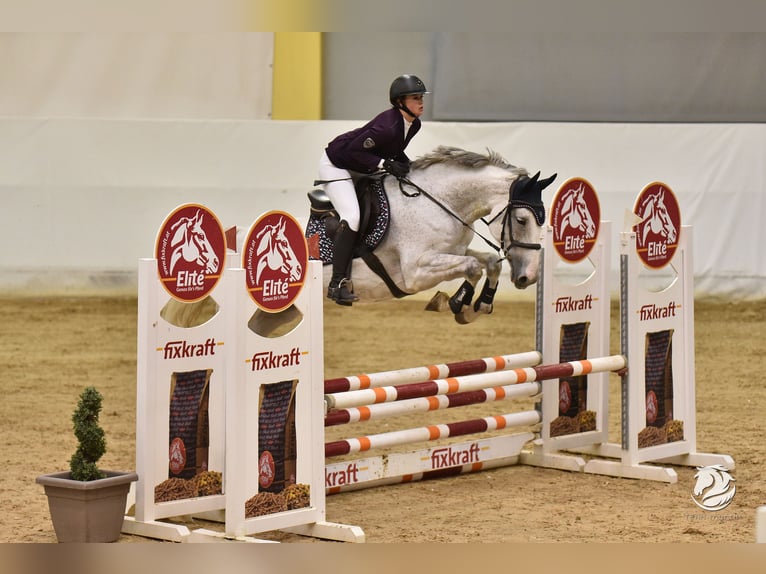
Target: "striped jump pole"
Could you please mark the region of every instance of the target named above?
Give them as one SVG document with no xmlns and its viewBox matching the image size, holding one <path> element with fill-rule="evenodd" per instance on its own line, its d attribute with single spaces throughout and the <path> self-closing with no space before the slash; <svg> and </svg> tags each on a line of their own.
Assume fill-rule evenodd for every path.
<svg viewBox="0 0 766 574">
<path fill-rule="evenodd" d="M 328 394 L 393 385 L 485 373 L 532 366 L 537 365 L 541 362 L 541 353 L 533 351 L 523 353 L 513 354 L 449 363 L 424 366 L 405 369 L 358 375 L 325 380 L 324 385 L 326 394 Z"/>
<path fill-rule="evenodd" d="M 493 416 L 451 423 L 440 424 L 389 432 L 380 434 L 329 442 L 325 444 L 325 458 L 370 450 L 376 448 L 381 448 L 424 441 L 433 441 L 446 438 L 499 430 L 509 427 L 538 424 L 541 420 L 541 414 L 533 410 Z"/>
<path fill-rule="evenodd" d="M 626 358 L 620 354 L 611 356 L 531 367 L 461 377 L 432 380 L 416 383 L 365 389 L 325 395 L 325 402 L 328 409 L 345 409 L 420 397 L 424 397 L 489 388 L 497 386 L 584 375 L 594 372 L 616 371 L 626 368 Z"/>
<path fill-rule="evenodd" d="M 519 458 L 517 454 L 464 464 L 450 465 L 434 470 L 422 470 L 400 474 L 395 471 L 390 474 L 383 467 L 397 466 L 397 462 L 402 465 L 413 466 L 411 460 L 415 459 L 421 463 L 442 457 L 443 453 L 431 449 L 418 452 L 408 453 L 396 453 L 386 456 L 386 464 L 382 464 L 381 457 L 367 459 L 357 465 L 357 472 L 360 464 L 367 470 L 371 477 L 359 482 L 345 482 L 341 485 L 330 486 L 325 491 L 329 495 L 381 486 L 393 485 L 448 477 L 479 472 L 509 466 L 517 463 Z M 348 472 L 348 467 L 344 468 L 342 463 L 337 463 L 331 467 L 330 476 L 331 482 L 338 476 L 344 477 Z M 519 438 L 529 438 L 519 433 Z M 521 448 L 520 444 L 515 447 Z"/>
<path fill-rule="evenodd" d="M 514 398 L 534 396 L 541 392 L 541 384 L 537 382 L 530 382 L 452 394 L 416 398 L 412 399 L 330 411 L 325 417 L 325 427 L 378 419 L 414 412 L 424 412 L 471 405 Z"/>
</svg>

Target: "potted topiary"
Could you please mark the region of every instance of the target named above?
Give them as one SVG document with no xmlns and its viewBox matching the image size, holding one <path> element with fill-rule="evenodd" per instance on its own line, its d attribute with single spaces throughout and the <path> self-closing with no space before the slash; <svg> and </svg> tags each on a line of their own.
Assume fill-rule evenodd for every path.
<svg viewBox="0 0 766 574">
<path fill-rule="evenodd" d="M 72 417 L 74 433 L 78 441 L 77 449 L 70 460 L 70 470 L 36 477 L 36 482 L 42 485 L 47 496 L 52 522 L 59 542 L 113 542 L 119 539 L 125 514 L 127 497 L 132 482 L 138 480 L 136 472 L 101 471 L 96 463 L 106 451 L 105 433 L 98 423 L 103 398 L 96 388 L 91 386 L 84 389 Z"/>
</svg>

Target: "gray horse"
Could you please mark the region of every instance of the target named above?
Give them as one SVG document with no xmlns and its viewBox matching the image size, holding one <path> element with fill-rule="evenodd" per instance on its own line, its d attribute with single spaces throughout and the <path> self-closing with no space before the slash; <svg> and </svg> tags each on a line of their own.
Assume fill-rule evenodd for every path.
<svg viewBox="0 0 766 574">
<path fill-rule="evenodd" d="M 371 265 L 368 257 L 355 258 L 351 275 L 355 292 L 360 298 L 359 303 L 376 302 L 410 295 L 430 289 L 446 281 L 464 278 L 462 286 L 448 301 L 458 323 L 468 323 L 492 311 L 492 303 L 504 260 L 510 264 L 511 280 L 517 288 L 523 289 L 537 282 L 542 231 L 545 220 L 545 209 L 541 197 L 542 190 L 553 182 L 557 175 L 541 180 L 538 173 L 531 178 L 525 169 L 512 166 L 496 153 L 480 154 L 452 147 L 441 147 L 415 160 L 407 177 L 401 180 L 388 176 L 383 179 L 390 221 L 383 237 L 373 250 L 375 265 Z M 495 251 L 478 251 L 468 246 L 478 236 Z M 438 292 L 428 308 L 442 309 L 447 296 Z M 474 289 L 483 275 L 486 279 L 481 295 L 473 302 Z M 473 226 L 480 219 L 486 223 L 491 239 Z M 323 279 L 326 288 L 332 271 L 328 264 Z"/>
</svg>

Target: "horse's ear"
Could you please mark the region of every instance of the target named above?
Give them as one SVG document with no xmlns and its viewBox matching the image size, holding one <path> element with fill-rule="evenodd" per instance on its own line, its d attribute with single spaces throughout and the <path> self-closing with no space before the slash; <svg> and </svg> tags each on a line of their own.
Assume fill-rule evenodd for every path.
<svg viewBox="0 0 766 574">
<path fill-rule="evenodd" d="M 556 178 L 558 173 L 554 173 L 553 175 L 539 182 L 540 184 L 540 190 L 544 189 L 550 185 Z"/>
<path fill-rule="evenodd" d="M 541 172 L 539 171 L 531 178 L 530 183 L 534 182 L 538 182 L 537 181 L 539 177 Z"/>
</svg>

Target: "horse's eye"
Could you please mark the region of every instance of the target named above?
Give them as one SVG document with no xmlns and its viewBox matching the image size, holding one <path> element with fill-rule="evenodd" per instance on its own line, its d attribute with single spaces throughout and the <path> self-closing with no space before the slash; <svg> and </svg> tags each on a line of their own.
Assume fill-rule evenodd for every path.
<svg viewBox="0 0 766 574">
<path fill-rule="evenodd" d="M 518 217 L 517 216 L 516 221 L 519 225 L 526 225 L 527 221 L 527 219 L 523 217 Z"/>
</svg>

